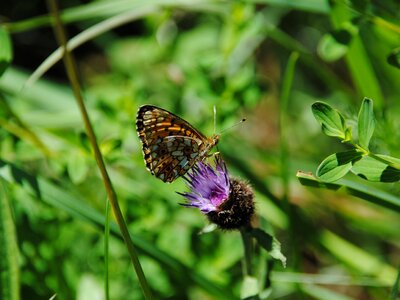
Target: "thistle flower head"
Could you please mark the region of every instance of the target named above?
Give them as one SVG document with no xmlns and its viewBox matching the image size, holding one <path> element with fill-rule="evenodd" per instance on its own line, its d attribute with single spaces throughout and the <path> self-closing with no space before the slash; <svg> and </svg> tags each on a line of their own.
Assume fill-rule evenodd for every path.
<svg viewBox="0 0 400 300">
<path fill-rule="evenodd" d="M 187 184 L 191 192 L 179 193 L 187 199 L 187 203 L 181 204 L 185 206 L 197 208 L 208 217 L 211 222 L 216 224 L 223 229 L 236 229 L 249 223 L 254 211 L 253 191 L 248 184 L 238 179 L 230 178 L 225 164 L 219 157 L 215 157 L 215 166 L 201 162 L 197 164 L 187 176 Z"/>
<path fill-rule="evenodd" d="M 191 192 L 182 194 L 189 202 L 183 205 L 190 207 L 196 207 L 200 209 L 200 211 L 206 214 L 212 211 L 216 211 L 223 202 L 228 199 L 230 191 L 230 182 L 225 164 L 220 160 L 216 159 L 216 168 L 214 169 L 211 165 L 200 162 L 187 176 L 187 181 Z"/>
</svg>

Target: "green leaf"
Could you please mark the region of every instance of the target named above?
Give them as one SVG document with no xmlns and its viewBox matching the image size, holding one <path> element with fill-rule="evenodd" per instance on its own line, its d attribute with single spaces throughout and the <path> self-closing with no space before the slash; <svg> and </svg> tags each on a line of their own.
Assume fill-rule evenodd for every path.
<svg viewBox="0 0 400 300">
<path fill-rule="evenodd" d="M 340 38 L 344 35 L 350 35 L 344 29 L 335 35 L 335 33 L 331 34 L 327 34 L 323 35 L 318 44 L 317 52 L 320 57 L 324 60 L 328 62 L 333 62 L 343 57 L 346 53 L 348 49 L 348 43 L 343 42 Z"/>
<path fill-rule="evenodd" d="M 0 26 L 0 78 L 9 65 L 11 63 L 13 55 L 12 50 L 12 45 L 10 37 L 8 31 L 2 26 Z"/>
<path fill-rule="evenodd" d="M 272 245 L 272 251 L 269 252 L 271 256 L 275 259 L 280 260 L 282 263 L 283 267 L 286 267 L 286 258 L 281 251 L 281 246 L 280 242 L 276 239 L 274 237 Z"/>
<path fill-rule="evenodd" d="M 323 132 L 328 136 L 337 137 L 343 140 L 347 139 L 346 138 L 346 131 L 345 121 L 342 115 L 336 110 L 327 104 L 323 102 L 317 101 L 312 106 L 312 111 L 317 121 L 321 124 Z"/>
<path fill-rule="evenodd" d="M 366 98 L 364 98 L 359 112 L 358 119 L 358 129 L 359 143 L 364 149 L 368 150 L 369 143 L 374 131 L 375 127 L 375 120 L 373 110 L 373 100 Z"/>
<path fill-rule="evenodd" d="M 337 180 L 341 178 L 347 174 L 351 170 L 353 162 L 361 158 L 361 153 L 354 149 L 348 151 L 335 153 L 329 156 L 321 162 L 315 174 L 322 180 L 328 182 L 332 182 Z"/>
<path fill-rule="evenodd" d="M 256 277 L 249 276 L 245 276 L 243 280 L 243 283 L 241 289 L 241 294 L 240 298 L 249 300 L 250 299 L 259 299 L 257 295 L 259 294 L 259 286 L 258 281 Z"/>
<path fill-rule="evenodd" d="M 389 165 L 381 161 L 369 156 L 364 156 L 363 158 L 355 163 L 352 168 L 351 171 L 358 176 L 370 181 L 379 182 L 396 182 L 400 180 L 400 170 L 396 169 Z"/>
<path fill-rule="evenodd" d="M 10 199 L 5 180 L 0 176 L 0 258 L 0 299 L 9 300 L 16 300 L 20 299 L 19 292 L 19 268 L 18 255 L 17 238 L 10 205 Z"/>
<path fill-rule="evenodd" d="M 374 155 L 380 160 L 389 165 L 393 167 L 393 168 L 400 169 L 400 159 L 391 156 L 379 154 Z"/>
<path fill-rule="evenodd" d="M 273 236 L 272 236 L 259 228 L 253 228 L 250 232 L 251 236 L 255 238 L 258 244 L 268 252 L 269 252 L 272 250 L 272 246 Z"/>
<path fill-rule="evenodd" d="M 282 254 L 281 249 L 280 242 L 277 240 L 272 236 L 263 230 L 259 228 L 254 228 L 250 231 L 250 235 L 256 239 L 257 243 L 269 253 L 273 258 L 281 261 L 283 266 L 286 266 L 286 257 Z"/>
</svg>

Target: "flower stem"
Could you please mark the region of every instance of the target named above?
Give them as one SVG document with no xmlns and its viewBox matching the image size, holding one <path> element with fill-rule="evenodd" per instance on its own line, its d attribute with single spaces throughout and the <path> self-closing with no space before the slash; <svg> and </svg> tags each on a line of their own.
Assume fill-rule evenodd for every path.
<svg viewBox="0 0 400 300">
<path fill-rule="evenodd" d="M 254 250 L 254 246 L 252 242 L 252 238 L 250 234 L 249 233 L 249 228 L 245 227 L 241 227 L 240 231 L 242 239 L 244 250 L 244 256 L 242 262 L 243 275 L 246 276 L 252 276 L 253 274 L 252 262 L 252 258 Z"/>
</svg>

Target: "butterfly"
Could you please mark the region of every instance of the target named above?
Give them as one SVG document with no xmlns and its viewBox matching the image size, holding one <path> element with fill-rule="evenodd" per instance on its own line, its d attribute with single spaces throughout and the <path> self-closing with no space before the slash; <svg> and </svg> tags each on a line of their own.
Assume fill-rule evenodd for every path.
<svg viewBox="0 0 400 300">
<path fill-rule="evenodd" d="M 179 177 L 185 175 L 197 162 L 202 161 L 207 157 L 209 152 L 219 141 L 220 135 L 216 134 L 209 138 L 204 135 L 196 129 L 189 123 L 176 115 L 164 109 L 151 105 L 145 105 L 140 107 L 137 114 L 136 125 L 137 132 L 142 144 L 142 148 L 145 162 L 147 169 L 155 176 L 165 182 L 172 182 Z"/>
</svg>

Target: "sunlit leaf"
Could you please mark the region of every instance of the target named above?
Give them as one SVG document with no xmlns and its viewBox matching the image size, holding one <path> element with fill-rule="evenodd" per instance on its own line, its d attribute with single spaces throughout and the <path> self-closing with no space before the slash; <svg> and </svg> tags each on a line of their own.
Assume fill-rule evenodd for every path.
<svg viewBox="0 0 400 300">
<path fill-rule="evenodd" d="M 348 151 L 335 153 L 329 156 L 321 162 L 318 168 L 316 173 L 319 178 L 324 181 L 331 182 L 335 181 L 343 177 L 349 172 L 352 167 L 352 163 L 360 158 L 361 158 L 361 153 L 353 149 Z"/>
<path fill-rule="evenodd" d="M 346 53 L 348 49 L 348 44 L 351 40 L 351 36 L 348 32 L 343 30 L 344 31 L 337 32 L 330 34 L 325 34 L 319 42 L 317 50 L 319 55 L 322 59 L 326 61 L 331 62 L 335 61 L 343 57 Z"/>
<path fill-rule="evenodd" d="M 346 138 L 346 130 L 345 121 L 342 115 L 336 110 L 327 104 L 323 102 L 317 101 L 312 106 L 312 111 L 316 119 L 321 125 L 324 133 L 329 136 L 337 137 L 343 140 L 347 139 Z"/>
<path fill-rule="evenodd" d="M 281 261 L 283 267 L 286 267 L 286 260 L 287 260 L 283 253 L 281 251 L 281 246 L 280 242 L 276 239 L 274 237 L 272 245 L 272 251 L 270 251 L 270 255 L 274 258 Z"/>
<path fill-rule="evenodd" d="M 258 281 L 256 277 L 249 276 L 245 276 L 243 280 L 242 286 L 240 295 L 241 294 L 240 298 L 243 299 L 256 299 L 258 298 L 254 298 L 258 295 L 259 291 L 259 286 Z"/>
<path fill-rule="evenodd" d="M 400 170 L 396 169 L 381 161 L 373 158 L 369 156 L 364 156 L 361 160 L 357 161 L 351 169 L 353 173 L 365 179 L 370 181 L 381 182 L 395 182 L 400 180 Z"/>
<path fill-rule="evenodd" d="M 365 98 L 362 103 L 359 113 L 358 118 L 358 131 L 359 143 L 364 149 L 368 149 L 369 143 L 374 131 L 375 127 L 375 120 L 373 110 L 373 102 L 371 99 Z"/>
<path fill-rule="evenodd" d="M 256 240 L 259 245 L 263 248 L 274 258 L 281 261 L 283 266 L 287 265 L 286 264 L 286 257 L 282 254 L 281 249 L 280 242 L 277 240 L 272 236 L 266 232 L 259 228 L 253 228 L 250 232 L 250 233 Z"/>
</svg>

